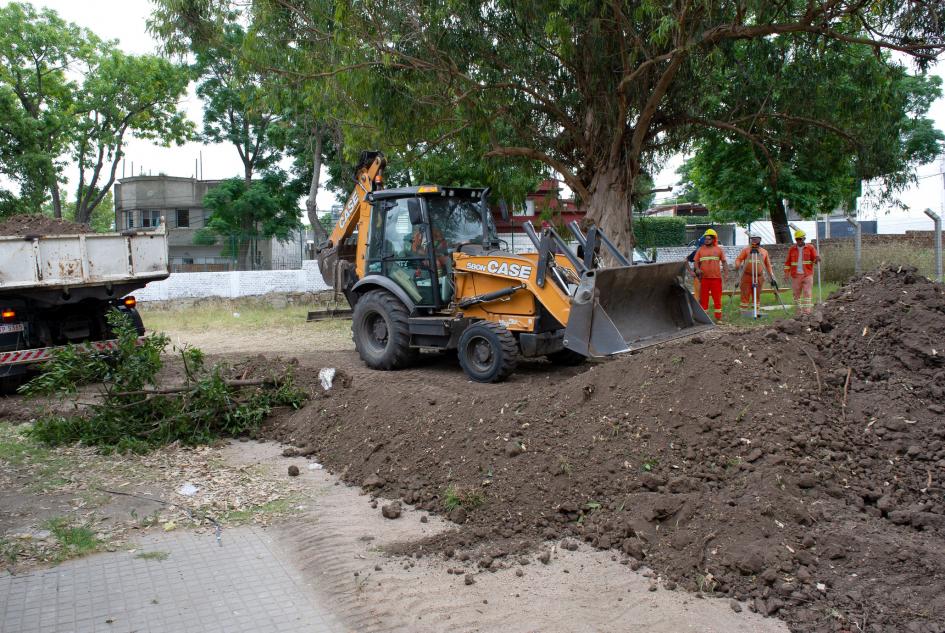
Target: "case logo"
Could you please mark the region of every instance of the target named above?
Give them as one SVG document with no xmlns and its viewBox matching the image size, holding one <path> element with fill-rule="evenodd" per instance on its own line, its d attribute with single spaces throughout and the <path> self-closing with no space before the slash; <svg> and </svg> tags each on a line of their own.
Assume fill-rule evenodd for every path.
<svg viewBox="0 0 945 633">
<path fill-rule="evenodd" d="M 533 267 L 530 265 L 524 265 L 516 263 L 500 262 L 496 260 L 491 260 L 484 264 L 473 262 L 468 262 L 465 269 L 522 279 L 528 279 L 532 273 Z"/>
</svg>

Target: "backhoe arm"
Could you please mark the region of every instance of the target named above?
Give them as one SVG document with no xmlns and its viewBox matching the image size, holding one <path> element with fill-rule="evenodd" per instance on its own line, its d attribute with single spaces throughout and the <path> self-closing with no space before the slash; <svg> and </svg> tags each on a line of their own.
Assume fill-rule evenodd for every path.
<svg viewBox="0 0 945 633">
<path fill-rule="evenodd" d="M 318 246 L 317 257 L 320 271 L 325 282 L 337 291 L 343 289 L 346 284 L 364 276 L 364 259 L 366 252 L 368 225 L 370 219 L 368 194 L 381 186 L 386 160 L 382 153 L 374 151 L 366 151 L 361 153 L 360 159 L 356 169 L 356 186 L 344 206 L 338 220 L 327 240 Z M 346 240 L 360 227 L 355 257 L 340 255 L 340 251 Z"/>
</svg>

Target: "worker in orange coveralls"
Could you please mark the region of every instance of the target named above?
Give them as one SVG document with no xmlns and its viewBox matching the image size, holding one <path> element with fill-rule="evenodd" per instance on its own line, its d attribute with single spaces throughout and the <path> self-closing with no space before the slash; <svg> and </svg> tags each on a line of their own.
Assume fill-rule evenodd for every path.
<svg viewBox="0 0 945 633">
<path fill-rule="evenodd" d="M 766 278 L 770 280 L 773 286 L 777 288 L 769 256 L 768 251 L 760 246 L 761 238 L 759 234 L 749 233 L 750 244 L 740 252 L 735 261 L 736 270 L 743 266 L 740 284 L 740 309 L 743 316 L 758 317 L 757 309 L 760 305 L 760 298 Z"/>
<path fill-rule="evenodd" d="M 714 316 L 716 321 L 722 321 L 722 298 L 723 276 L 727 276 L 728 272 L 727 261 L 724 251 L 718 244 L 718 237 L 716 231 L 710 228 L 704 234 L 705 242 L 698 250 L 694 258 L 695 273 L 700 282 L 700 304 L 704 310 L 708 310 L 710 294 L 714 305 Z"/>
<path fill-rule="evenodd" d="M 801 229 L 794 232 L 795 244 L 789 250 L 784 267 L 785 277 L 791 278 L 793 294 L 797 314 L 811 314 L 813 307 L 813 299 L 812 295 L 814 267 L 820 260 L 819 255 L 814 247 L 805 243 L 806 235 Z"/>
</svg>

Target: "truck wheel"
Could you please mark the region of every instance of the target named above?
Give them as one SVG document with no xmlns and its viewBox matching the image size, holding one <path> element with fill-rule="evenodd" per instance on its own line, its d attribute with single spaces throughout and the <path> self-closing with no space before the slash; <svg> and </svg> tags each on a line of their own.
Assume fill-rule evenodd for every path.
<svg viewBox="0 0 945 633">
<path fill-rule="evenodd" d="M 577 366 L 583 364 L 587 359 L 583 355 L 568 349 L 565 349 L 546 355 L 546 358 L 553 364 L 559 366 Z"/>
<path fill-rule="evenodd" d="M 407 367 L 415 361 L 419 351 L 411 348 L 408 321 L 409 313 L 403 304 L 390 293 L 384 290 L 372 290 L 359 299 L 353 311 L 352 333 L 355 346 L 362 360 L 372 369 L 391 370 Z"/>
<path fill-rule="evenodd" d="M 468 327 L 460 337 L 458 344 L 458 356 L 461 367 L 470 378 L 477 382 L 500 382 L 507 378 L 515 369 L 519 354 L 517 342 L 512 334 L 504 327 L 496 323 L 483 321 Z"/>
</svg>

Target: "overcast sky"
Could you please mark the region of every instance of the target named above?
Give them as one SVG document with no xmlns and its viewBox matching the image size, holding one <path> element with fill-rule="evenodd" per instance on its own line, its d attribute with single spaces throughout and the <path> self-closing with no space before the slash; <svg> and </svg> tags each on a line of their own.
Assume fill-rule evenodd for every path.
<svg viewBox="0 0 945 633">
<path fill-rule="evenodd" d="M 33 4 L 38 7 L 47 7 L 56 11 L 65 19 L 87 28 L 104 38 L 118 40 L 121 48 L 130 53 L 154 53 L 157 47 L 155 40 L 146 32 L 145 22 L 151 11 L 151 0 L 36 0 Z M 189 177 L 194 175 L 194 161 L 203 153 L 203 177 L 209 179 L 226 178 L 241 174 L 242 166 L 234 148 L 229 145 L 203 145 L 195 143 L 165 148 L 131 138 L 126 144 L 126 173 L 131 176 L 131 163 L 135 172 L 154 173 L 162 172 L 169 175 Z M 919 184 L 903 194 L 902 199 L 911 209 L 905 213 L 896 212 L 887 217 L 885 209 L 866 209 L 860 214 L 863 219 L 886 217 L 885 225 L 902 230 L 922 223 L 926 219 L 921 210 L 929 207 L 945 215 L 945 184 L 941 175 L 943 164 L 939 161 L 917 169 Z M 199 127 L 201 119 L 201 105 L 192 88 L 182 106 Z M 682 160 L 677 158 L 656 176 L 657 186 L 668 186 L 676 183 L 674 171 Z M 945 130 L 945 98 L 939 98 L 931 108 L 930 115 L 936 122 L 938 128 Z M 318 196 L 319 208 L 327 210 L 336 201 L 333 194 L 323 191 Z M 940 63 L 934 70 L 940 76 L 945 77 L 945 64 Z M 9 0 L 0 0 L 0 6 L 7 4 Z"/>
</svg>

